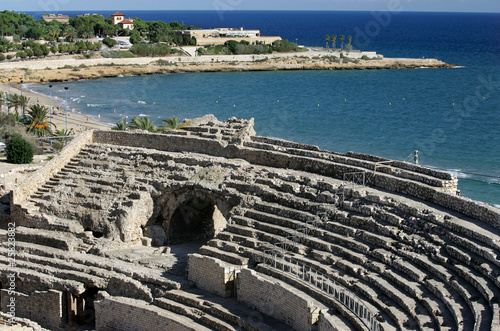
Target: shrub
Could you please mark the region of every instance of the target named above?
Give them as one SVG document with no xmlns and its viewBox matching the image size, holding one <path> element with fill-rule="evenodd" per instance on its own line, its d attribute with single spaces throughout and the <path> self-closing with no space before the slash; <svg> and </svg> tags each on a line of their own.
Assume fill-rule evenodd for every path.
<svg viewBox="0 0 500 331">
<path fill-rule="evenodd" d="M 0 53 L 0 61 L 4 61 L 6 57 L 5 56 L 3 53 Z"/>
<path fill-rule="evenodd" d="M 33 161 L 34 150 L 32 146 L 25 140 L 18 135 L 14 135 L 11 140 L 6 147 L 6 153 L 7 161 L 11 163 L 18 164 L 24 164 L 29 163 Z"/>
<path fill-rule="evenodd" d="M 101 54 L 102 57 L 109 58 L 132 58 L 136 56 L 130 51 L 102 51 Z"/>
<path fill-rule="evenodd" d="M 107 37 L 103 39 L 103 44 L 104 44 L 110 48 L 115 47 L 113 46 L 117 45 L 117 41 L 108 37 Z"/>
</svg>

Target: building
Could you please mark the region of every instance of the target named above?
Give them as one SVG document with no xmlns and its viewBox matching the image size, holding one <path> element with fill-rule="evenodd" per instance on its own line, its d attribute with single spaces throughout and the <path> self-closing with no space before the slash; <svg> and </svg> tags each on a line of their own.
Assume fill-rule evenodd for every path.
<svg viewBox="0 0 500 331">
<path fill-rule="evenodd" d="M 103 17 L 104 16 L 96 13 L 86 13 L 81 15 L 76 15 L 76 18 L 82 17 L 93 16 L 95 15 Z"/>
<path fill-rule="evenodd" d="M 64 24 L 69 24 L 69 18 L 71 18 L 67 15 L 59 14 L 44 14 L 46 15 L 42 15 L 42 19 L 48 22 L 54 21 L 54 20 Z"/>
<path fill-rule="evenodd" d="M 133 30 L 134 28 L 134 24 L 132 20 L 126 19 L 118 23 L 119 26 L 123 29 L 128 29 Z"/>
<path fill-rule="evenodd" d="M 134 24 L 132 19 L 125 19 L 125 15 L 119 12 L 117 12 L 111 15 L 111 16 L 113 20 L 113 24 L 115 25 L 119 25 L 122 29 L 130 29 L 130 30 L 134 29 Z"/>
<path fill-rule="evenodd" d="M 202 46 L 207 45 L 221 45 L 230 40 L 239 40 L 237 41 L 245 40 L 252 44 L 259 42 L 265 44 L 270 44 L 277 40 L 281 40 L 281 37 L 277 36 L 261 36 L 260 30 L 245 30 L 242 28 L 238 29 L 234 28 L 217 28 L 215 29 L 185 30 L 176 31 L 176 33 L 196 40 L 196 45 Z"/>
</svg>

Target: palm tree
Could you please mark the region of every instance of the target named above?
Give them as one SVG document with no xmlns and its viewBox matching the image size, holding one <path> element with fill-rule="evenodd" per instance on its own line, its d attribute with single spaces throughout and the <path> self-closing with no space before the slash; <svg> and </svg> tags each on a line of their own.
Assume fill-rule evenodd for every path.
<svg viewBox="0 0 500 331">
<path fill-rule="evenodd" d="M 130 123 L 129 128 L 132 129 L 145 130 L 151 132 L 157 132 L 158 130 L 153 121 L 148 117 L 142 117 L 136 116 Z"/>
<path fill-rule="evenodd" d="M 343 49 L 343 45 L 345 38 L 345 36 L 343 35 L 340 36 L 341 44 L 341 49 Z"/>
<path fill-rule="evenodd" d="M 348 44 L 351 45 L 352 41 L 352 36 L 348 36 Z"/>
<path fill-rule="evenodd" d="M 15 112 L 18 113 L 18 109 L 20 105 L 19 102 L 19 97 L 21 97 L 17 94 L 13 93 L 8 98 L 8 108 L 14 108 Z"/>
<path fill-rule="evenodd" d="M 72 42 L 74 38 L 77 33 L 76 29 L 73 26 L 69 25 L 65 25 L 63 32 L 63 37 L 65 37 L 67 41 Z"/>
<path fill-rule="evenodd" d="M 56 140 L 59 140 L 53 143 L 52 147 L 58 150 L 63 148 L 67 143 L 69 141 L 69 137 L 71 134 L 71 132 L 67 130 L 63 129 L 59 130 L 56 129 L 55 132 L 55 136 L 60 137 L 62 138 Z"/>
<path fill-rule="evenodd" d="M 334 34 L 331 36 L 332 46 L 335 50 L 336 46 L 336 42 L 337 36 L 338 35 Z"/>
<path fill-rule="evenodd" d="M 28 105 L 30 100 L 31 99 L 25 96 L 19 96 L 18 101 L 22 111 L 22 114 L 24 117 L 25 109 Z"/>
<path fill-rule="evenodd" d="M 121 121 L 116 122 L 114 127 L 111 128 L 111 130 L 125 131 L 126 129 L 126 124 L 123 120 L 119 120 Z"/>
<path fill-rule="evenodd" d="M 61 31 L 59 27 L 57 26 L 54 25 L 47 27 L 47 33 L 48 35 L 55 39 L 57 37 L 58 37 Z"/>
<path fill-rule="evenodd" d="M 5 95 L 5 93 L 1 91 L 0 92 L 0 109 L 6 104 Z"/>
<path fill-rule="evenodd" d="M 41 137 L 48 135 L 52 135 L 52 133 L 49 126 L 48 119 L 49 108 L 38 104 L 34 104 L 36 105 L 32 105 L 27 113 L 26 124 L 28 133 L 34 133 L 36 136 Z"/>
<path fill-rule="evenodd" d="M 165 131 L 171 130 L 175 130 L 179 128 L 181 126 L 181 122 L 179 118 L 175 116 L 172 117 L 167 119 L 164 119 L 162 122 L 166 125 L 163 127 Z"/>
<path fill-rule="evenodd" d="M 329 46 L 330 36 L 328 34 L 325 36 L 326 42 L 326 47 L 328 50 Z"/>
</svg>

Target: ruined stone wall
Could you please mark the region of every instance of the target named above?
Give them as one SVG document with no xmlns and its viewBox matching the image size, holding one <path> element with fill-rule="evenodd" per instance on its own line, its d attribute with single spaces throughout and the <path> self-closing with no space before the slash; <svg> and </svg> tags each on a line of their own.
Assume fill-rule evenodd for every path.
<svg viewBox="0 0 500 331">
<path fill-rule="evenodd" d="M 93 136 L 93 131 L 86 131 L 75 138 L 54 158 L 50 161 L 41 169 L 36 172 L 12 191 L 11 196 L 11 208 L 15 205 L 19 204 L 26 200 L 41 186 L 68 163 L 75 155 L 77 155 L 84 146 L 92 142 Z"/>
<path fill-rule="evenodd" d="M 3 313 L 9 311 L 7 306 L 10 302 L 10 298 L 15 298 L 15 316 L 35 321 L 45 328 L 52 330 L 61 330 L 62 316 L 62 292 L 54 290 L 44 291 L 36 291 L 28 295 L 13 291 L 9 294 L 7 290 L 2 290 L 2 300 L 1 305 Z"/>
<path fill-rule="evenodd" d="M 162 135 L 146 133 L 133 133 L 121 131 L 95 131 L 93 140 L 97 143 L 142 147 L 167 151 L 184 151 L 197 152 L 229 158 L 240 158 L 255 164 L 306 171 L 335 178 L 342 179 L 344 173 L 355 172 L 367 172 L 367 184 L 372 185 L 398 193 L 405 194 L 432 202 L 471 217 L 478 219 L 494 226 L 500 227 L 500 212 L 491 206 L 447 193 L 450 187 L 438 188 L 421 183 L 378 172 L 371 176 L 372 171 L 353 165 L 335 163 L 324 160 L 266 150 L 261 150 L 233 145 L 226 145 L 216 140 L 204 139 L 191 136 L 179 135 Z M 441 178 L 445 181 L 450 181 L 451 189 L 455 186 L 453 177 L 447 177 L 440 172 L 418 166 L 413 167 L 406 165 L 410 170 Z M 349 155 L 372 161 L 374 157 L 370 155 L 349 152 Z"/>
<path fill-rule="evenodd" d="M 198 288 L 204 290 L 222 297 L 231 297 L 233 293 L 234 281 L 235 274 L 239 271 L 240 268 L 235 268 L 234 266 L 230 266 L 220 260 L 210 257 L 198 254 L 190 254 L 188 258 L 188 279 L 195 282 Z"/>
<path fill-rule="evenodd" d="M 104 144 L 119 145 L 142 148 L 154 149 L 164 151 L 181 152 L 185 151 L 206 153 L 212 155 L 220 155 L 223 148 L 220 142 L 214 140 L 204 139 L 196 137 L 189 137 L 176 135 L 153 134 L 145 132 L 136 132 L 132 133 L 125 131 L 94 131 L 93 142 Z"/>
<path fill-rule="evenodd" d="M 324 310 L 322 310 L 319 317 L 318 324 L 318 331 L 340 331 L 344 330 L 344 328 L 340 328 L 336 326 L 335 320 Z"/>
<path fill-rule="evenodd" d="M 176 331 L 194 331 L 198 330 L 199 324 L 189 323 L 189 319 L 177 315 L 168 311 L 139 300 L 121 297 L 107 297 L 106 299 L 95 302 L 96 330 L 99 331 L 116 330 L 129 331 L 142 331 L 140 330 L 159 331 L 169 330 Z"/>
<path fill-rule="evenodd" d="M 238 301 L 267 314 L 285 323 L 298 330 L 311 330 L 312 324 L 316 323 L 319 317 L 320 308 L 314 306 L 312 299 L 305 298 L 303 292 L 298 291 L 294 288 L 287 284 L 263 275 L 258 275 L 256 271 L 248 269 L 243 269 L 237 276 L 237 297 Z"/>
</svg>

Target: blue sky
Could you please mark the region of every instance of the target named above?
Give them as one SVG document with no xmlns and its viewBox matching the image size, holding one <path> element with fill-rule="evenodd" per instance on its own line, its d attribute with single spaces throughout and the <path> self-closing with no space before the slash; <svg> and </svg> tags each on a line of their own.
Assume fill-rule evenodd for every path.
<svg viewBox="0 0 500 331">
<path fill-rule="evenodd" d="M 0 0 L 0 10 L 31 11 L 43 11 L 52 12 L 68 10 L 81 10 L 85 11 L 100 10 L 174 10 L 282 10 L 362 10 L 366 11 L 377 10 L 381 11 L 396 7 L 406 11 L 432 11 L 475 12 L 500 12 L 500 0 L 144 0 L 140 1 L 134 0 L 51 0 Z"/>
</svg>

